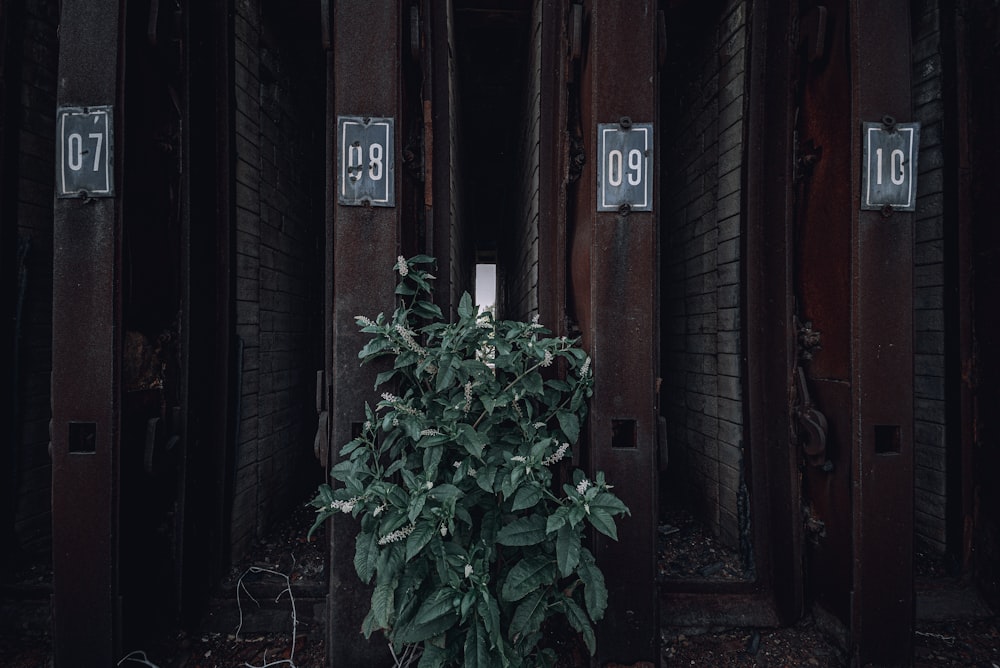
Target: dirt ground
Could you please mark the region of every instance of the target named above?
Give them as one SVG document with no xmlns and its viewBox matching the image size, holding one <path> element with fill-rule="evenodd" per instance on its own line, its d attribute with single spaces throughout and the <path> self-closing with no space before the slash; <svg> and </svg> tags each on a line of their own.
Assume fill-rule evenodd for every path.
<svg viewBox="0 0 1000 668">
<path fill-rule="evenodd" d="M 254 549 L 231 573 L 213 604 L 218 614 L 206 631 L 192 634 L 179 632 L 167 634 L 153 646 L 124 655 L 118 664 L 122 667 L 189 668 L 322 668 L 325 655 L 323 624 L 300 606 L 325 585 L 325 540 L 321 533 L 314 542 L 304 539 L 314 511 L 303 506 Z M 806 667 L 835 668 L 849 666 L 845 655 L 812 618 L 808 616 L 792 627 L 776 629 L 749 628 L 697 630 L 663 629 L 661 655 L 663 666 L 802 668 Z M 980 614 L 919 622 L 914 637 L 914 668 L 962 667 L 1000 668 L 1000 625 L 995 614 Z M 6 627 L 0 630 L 0 668 L 46 668 L 51 665 L 51 647 L 48 635 L 29 632 L 11 634 Z M 712 575 L 740 578 L 739 568 L 707 541 L 698 539 L 706 554 L 693 554 L 694 548 L 686 547 L 682 558 L 672 557 L 674 563 L 661 565 L 662 570 L 676 569 L 680 562 L 691 570 L 703 569 L 705 564 L 725 563 L 725 567 Z M 923 560 L 918 571 L 918 587 L 942 592 L 956 586 L 937 565 Z M 293 653 L 289 600 L 281 579 L 286 575 L 300 605 Z M 255 625 L 254 618 L 262 608 L 271 615 Z M 244 611 L 244 626 L 237 635 L 238 612 Z M 244 585 L 239 603 L 234 596 L 241 579 Z M 269 625 L 268 619 L 278 619 L 281 623 Z M 259 598 L 259 609 L 249 597 Z"/>
</svg>

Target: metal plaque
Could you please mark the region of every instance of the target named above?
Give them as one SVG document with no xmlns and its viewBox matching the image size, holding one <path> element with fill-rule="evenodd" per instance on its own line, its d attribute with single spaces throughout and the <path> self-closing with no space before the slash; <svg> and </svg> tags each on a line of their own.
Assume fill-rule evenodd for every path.
<svg viewBox="0 0 1000 668">
<path fill-rule="evenodd" d="M 90 198 L 114 196 L 114 184 L 112 167 L 113 143 L 113 119 L 111 106 L 94 106 L 90 107 L 60 107 L 57 113 L 57 122 L 59 141 L 57 160 L 58 169 L 57 196 Z"/>
<path fill-rule="evenodd" d="M 597 172 L 598 182 L 597 211 L 620 211 L 625 204 L 632 211 L 651 211 L 653 196 L 652 178 L 653 138 L 653 123 L 632 123 L 626 118 L 617 123 L 598 124 L 598 159 Z"/>
<path fill-rule="evenodd" d="M 920 123 L 896 123 L 888 117 L 881 122 L 864 124 L 861 210 L 885 210 L 914 211 L 916 202 L 917 161 Z"/>
<path fill-rule="evenodd" d="M 338 184 L 338 202 L 345 205 L 365 205 L 395 207 L 394 178 L 394 119 L 353 116 L 338 116 L 338 138 L 340 162 Z"/>
</svg>

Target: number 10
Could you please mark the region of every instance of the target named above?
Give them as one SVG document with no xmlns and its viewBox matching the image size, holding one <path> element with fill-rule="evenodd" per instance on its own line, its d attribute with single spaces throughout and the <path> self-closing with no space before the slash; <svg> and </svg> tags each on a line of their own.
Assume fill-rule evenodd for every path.
<svg viewBox="0 0 1000 668">
<path fill-rule="evenodd" d="M 893 149 L 890 154 L 890 179 L 893 184 L 898 186 L 903 184 L 905 180 L 904 159 L 904 152 L 900 149 Z M 875 152 L 876 154 L 876 185 L 883 185 L 883 148 L 877 148 Z"/>
</svg>

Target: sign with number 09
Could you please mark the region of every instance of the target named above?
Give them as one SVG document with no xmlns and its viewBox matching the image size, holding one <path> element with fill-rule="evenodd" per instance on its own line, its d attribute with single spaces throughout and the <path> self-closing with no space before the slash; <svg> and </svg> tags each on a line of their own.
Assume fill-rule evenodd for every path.
<svg viewBox="0 0 1000 668">
<path fill-rule="evenodd" d="M 110 197 L 114 195 L 112 164 L 113 132 L 112 109 L 109 105 L 89 107 L 60 107 L 57 113 L 57 125 L 59 135 L 57 193 L 58 197 L 82 197 L 87 198 Z"/>
<path fill-rule="evenodd" d="M 619 123 L 598 124 L 598 163 L 597 168 L 598 184 L 597 211 L 618 211 L 626 204 L 631 211 L 652 211 L 652 183 L 651 170 L 653 151 L 652 140 L 653 128 L 651 123 Z"/>
<path fill-rule="evenodd" d="M 338 137 L 340 164 L 338 182 L 338 201 L 345 205 L 364 205 L 394 207 L 394 119 L 353 116 L 339 116 L 338 121 Z"/>
</svg>

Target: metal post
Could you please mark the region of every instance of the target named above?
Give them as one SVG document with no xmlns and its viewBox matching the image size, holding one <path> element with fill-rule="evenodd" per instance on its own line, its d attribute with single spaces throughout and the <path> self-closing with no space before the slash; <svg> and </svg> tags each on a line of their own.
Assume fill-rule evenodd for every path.
<svg viewBox="0 0 1000 668">
<path fill-rule="evenodd" d="M 54 205 L 53 348 L 51 445 L 52 463 L 54 656 L 56 667 L 114 666 L 119 650 L 117 567 L 118 427 L 119 417 L 119 281 L 118 276 L 120 227 L 118 198 L 57 198 Z M 64 0 L 61 4 L 57 102 L 60 107 L 88 107 L 108 105 L 115 109 L 119 96 L 119 43 L 122 8 L 117 0 Z M 121 113 L 114 117 L 120 128 Z"/>
</svg>

